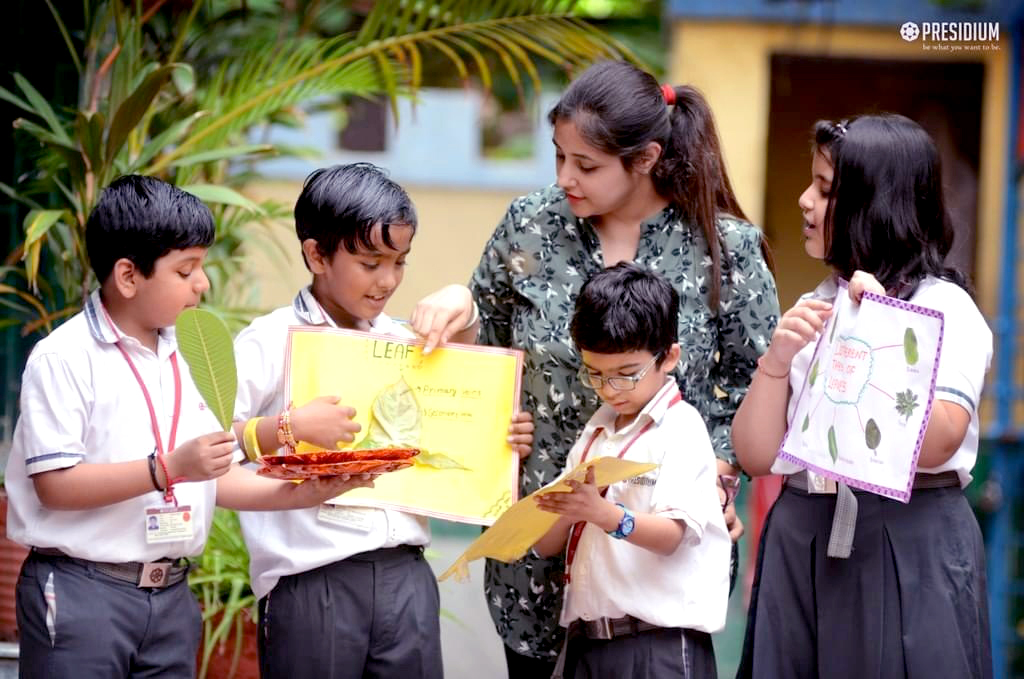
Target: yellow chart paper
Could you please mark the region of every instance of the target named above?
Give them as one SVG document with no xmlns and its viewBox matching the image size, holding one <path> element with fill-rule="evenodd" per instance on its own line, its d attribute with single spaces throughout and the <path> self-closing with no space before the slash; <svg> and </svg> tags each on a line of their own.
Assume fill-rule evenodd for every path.
<svg viewBox="0 0 1024 679">
<path fill-rule="evenodd" d="M 471 345 L 447 345 L 423 356 L 421 341 L 329 328 L 292 328 L 288 345 L 288 399 L 297 406 L 321 395 L 339 395 L 342 404 L 356 408 L 356 420 L 362 427 L 352 448 L 370 431 L 371 407 L 383 391 L 393 395 L 396 385 L 411 392 L 420 412 L 416 447 L 423 449 L 422 458 L 438 453 L 466 468 L 441 469 L 420 464 L 378 477 L 372 489 L 356 489 L 330 501 L 335 504 L 384 507 L 460 522 L 489 525 L 516 501 L 518 484 L 518 459 L 506 441 L 512 413 L 518 409 L 522 355 L 520 351 Z M 298 452 L 309 452 L 315 449 L 302 443 Z"/>
<path fill-rule="evenodd" d="M 556 522 L 558 515 L 538 509 L 533 496 L 555 492 L 567 492 L 571 490 L 566 482 L 570 480 L 584 481 L 588 467 L 594 467 L 596 485 L 604 486 L 643 474 L 659 466 L 652 463 L 642 463 L 610 457 L 601 457 L 583 463 L 559 481 L 536 491 L 512 506 L 488 529 L 472 542 L 462 555 L 438 579 L 443 580 L 454 574 L 460 581 L 468 577 L 468 564 L 474 560 L 487 557 L 509 563 L 522 557 Z"/>
</svg>

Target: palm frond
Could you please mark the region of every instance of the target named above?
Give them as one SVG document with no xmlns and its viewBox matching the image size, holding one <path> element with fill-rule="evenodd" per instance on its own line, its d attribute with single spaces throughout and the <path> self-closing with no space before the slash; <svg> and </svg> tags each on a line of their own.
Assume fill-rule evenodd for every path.
<svg viewBox="0 0 1024 679">
<path fill-rule="evenodd" d="M 534 58 L 573 68 L 600 58 L 635 59 L 626 47 L 571 14 L 572 4 L 556 0 L 440 0 L 379 0 L 358 33 L 323 40 L 297 39 L 277 49 L 226 61 L 198 105 L 210 114 L 197 121 L 190 135 L 176 147 L 157 157 L 147 171 L 159 174 L 178 158 L 212 147 L 222 147 L 236 134 L 278 110 L 323 95 L 350 94 L 386 94 L 393 105 L 404 90 L 414 91 L 420 85 L 421 51 L 431 49 L 445 56 L 464 79 L 470 76 L 472 63 L 484 83 L 491 80 L 484 54 L 495 54 L 519 88 L 524 72 L 535 88 L 540 88 L 540 78 Z"/>
</svg>

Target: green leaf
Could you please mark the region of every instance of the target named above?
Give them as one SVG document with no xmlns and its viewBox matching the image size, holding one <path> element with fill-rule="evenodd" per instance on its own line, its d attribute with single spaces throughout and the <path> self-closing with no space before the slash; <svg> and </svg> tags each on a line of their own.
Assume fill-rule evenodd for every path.
<svg viewBox="0 0 1024 679">
<path fill-rule="evenodd" d="M 174 64 L 158 68 L 148 75 L 136 89 L 122 102 L 114 116 L 111 125 L 108 139 L 106 155 L 107 163 L 111 163 L 132 131 L 151 107 L 155 99 L 175 68 Z"/>
<path fill-rule="evenodd" d="M 14 73 L 13 77 L 24 95 L 33 108 L 34 112 L 48 124 L 52 133 L 64 143 L 71 144 L 71 139 L 64 127 L 47 101 L 25 78 L 18 73 Z"/>
<path fill-rule="evenodd" d="M 237 375 L 231 334 L 223 320 L 211 312 L 201 309 L 186 309 L 179 316 L 176 323 L 177 343 L 182 356 L 188 364 L 190 372 L 198 390 L 225 431 L 230 429 L 233 417 L 237 387 Z"/>
<path fill-rule="evenodd" d="M 879 445 L 881 436 L 880 430 L 874 419 L 869 419 L 865 426 L 865 440 L 867 447 L 873 451 L 875 451 Z"/>
<path fill-rule="evenodd" d="M 205 202 L 216 203 L 238 206 L 257 214 L 262 215 L 264 211 L 260 206 L 236 191 L 227 187 L 209 184 L 192 184 L 179 187 L 184 191 L 192 194 Z"/>
<path fill-rule="evenodd" d="M 374 400 L 372 407 L 372 416 L 384 431 L 391 444 L 418 446 L 421 429 L 421 421 L 419 405 L 412 390 L 403 378 L 399 381 L 383 389 Z"/>
<path fill-rule="evenodd" d="M 52 226 L 60 220 L 65 213 L 65 210 L 32 210 L 26 216 L 23 223 L 26 235 L 25 240 L 25 247 L 27 248 L 44 237 Z"/>
<path fill-rule="evenodd" d="M 191 94 L 195 91 L 195 75 L 191 64 L 180 63 L 175 64 L 171 75 L 172 81 L 176 89 L 181 96 L 187 96 Z"/>
<path fill-rule="evenodd" d="M 818 373 L 819 361 L 815 360 L 811 368 L 809 376 L 809 383 L 812 387 L 817 379 Z"/>
<path fill-rule="evenodd" d="M 809 415 L 805 415 L 805 417 L 802 424 L 801 430 L 802 432 L 807 430 L 809 426 Z"/>
<path fill-rule="evenodd" d="M 838 450 L 834 426 L 830 426 L 827 433 L 829 453 L 832 459 L 833 463 L 837 460 L 838 454 Z"/>
<path fill-rule="evenodd" d="M 915 334 L 912 328 L 908 327 L 905 331 L 903 344 L 904 346 L 904 354 L 908 365 L 916 365 L 919 359 L 918 342 Z"/>
<path fill-rule="evenodd" d="M 272 152 L 275 148 L 271 145 L 262 144 L 258 145 L 243 145 L 227 147 L 200 152 L 179 158 L 170 164 L 171 167 L 185 166 L 234 158 L 245 155 L 260 154 Z"/>
<path fill-rule="evenodd" d="M 427 466 L 438 469 L 455 469 L 470 470 L 470 468 L 464 466 L 454 459 L 442 453 L 432 452 L 420 448 L 420 453 L 411 459 L 416 464 Z"/>
<path fill-rule="evenodd" d="M 839 312 L 838 307 L 835 314 L 832 319 L 832 327 L 829 340 L 830 345 L 834 341 L 836 329 L 838 328 Z"/>
</svg>

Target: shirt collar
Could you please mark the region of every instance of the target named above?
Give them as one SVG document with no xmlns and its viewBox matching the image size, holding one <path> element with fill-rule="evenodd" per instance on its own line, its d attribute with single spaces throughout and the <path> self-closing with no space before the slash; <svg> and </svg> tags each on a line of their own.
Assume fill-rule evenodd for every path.
<svg viewBox="0 0 1024 679">
<path fill-rule="evenodd" d="M 615 430 L 616 411 L 611 407 L 603 404 L 597 411 L 591 421 L 594 428 L 603 427 L 606 431 L 618 434 L 625 434 L 645 425 L 648 421 L 653 421 L 655 425 L 660 425 L 668 410 L 674 403 L 674 397 L 679 394 L 678 384 L 670 374 L 661 388 L 635 417 L 633 421 L 621 429 Z"/>
<path fill-rule="evenodd" d="M 301 288 L 293 300 L 293 309 L 295 314 L 303 323 L 314 326 L 327 325 L 331 327 L 338 327 L 332 318 L 325 312 L 323 308 L 313 295 L 309 286 Z"/>
<path fill-rule="evenodd" d="M 311 286 L 307 286 L 299 290 L 293 301 L 293 311 L 297 318 L 304 324 L 314 326 L 328 326 L 334 328 L 339 328 L 335 322 L 311 293 Z M 370 329 L 374 332 L 388 332 L 387 323 L 389 317 L 382 313 L 370 321 Z"/>
<path fill-rule="evenodd" d="M 132 337 L 126 336 L 113 322 L 103 305 L 98 287 L 85 300 L 83 308 L 89 330 L 96 341 L 105 344 L 116 344 L 121 337 L 129 344 L 140 344 Z M 158 355 L 164 353 L 161 346 L 169 342 L 173 348 L 176 338 L 174 325 L 159 329 Z"/>
</svg>

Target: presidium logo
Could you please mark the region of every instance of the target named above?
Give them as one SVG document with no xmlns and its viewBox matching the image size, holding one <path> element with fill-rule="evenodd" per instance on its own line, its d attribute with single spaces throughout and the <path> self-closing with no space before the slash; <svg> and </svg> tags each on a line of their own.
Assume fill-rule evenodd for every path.
<svg viewBox="0 0 1024 679">
<path fill-rule="evenodd" d="M 911 42 L 921 39 L 922 49 L 929 50 L 957 52 L 962 51 L 991 51 L 1000 49 L 1000 26 L 998 22 L 923 22 L 919 24 L 908 21 L 901 25 L 899 32 L 904 41 Z"/>
</svg>

